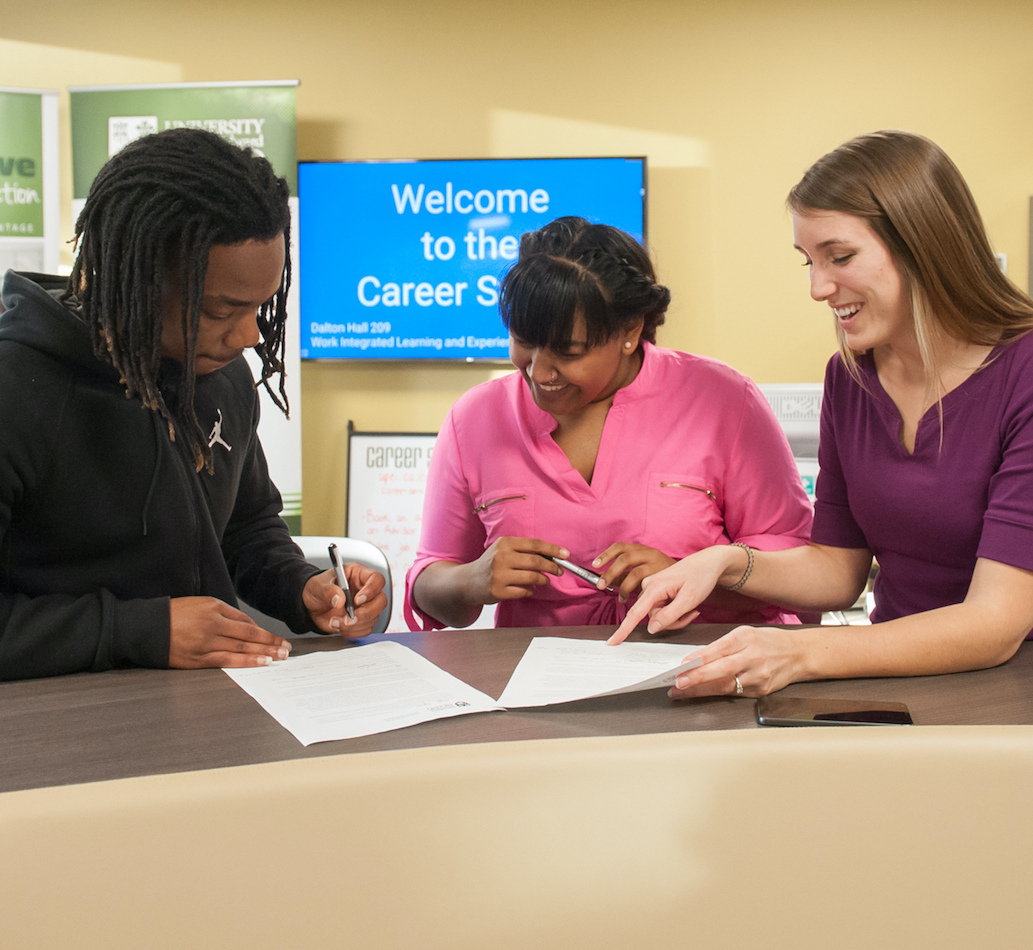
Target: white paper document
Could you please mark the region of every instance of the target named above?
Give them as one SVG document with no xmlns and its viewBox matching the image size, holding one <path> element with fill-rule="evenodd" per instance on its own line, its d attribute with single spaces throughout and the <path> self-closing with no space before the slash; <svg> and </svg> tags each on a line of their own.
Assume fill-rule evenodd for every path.
<svg viewBox="0 0 1033 950">
<path fill-rule="evenodd" d="M 381 641 L 354 648 L 297 656 L 262 667 L 224 670 L 228 675 L 304 745 L 379 733 L 435 719 L 501 709 L 495 700 L 444 671 L 410 649 L 394 641 Z"/>
<path fill-rule="evenodd" d="M 431 720 L 479 712 L 562 703 L 580 699 L 671 686 L 679 673 L 700 664 L 700 659 L 684 664 L 680 660 L 698 647 L 665 643 L 624 643 L 614 647 L 600 641 L 545 637 L 533 639 L 498 702 L 443 670 L 410 649 L 394 641 L 384 640 L 349 649 L 297 656 L 262 667 L 224 670 L 229 676 L 304 745 L 383 732 Z"/>
<path fill-rule="evenodd" d="M 664 643 L 624 643 L 612 647 L 604 641 L 557 638 L 534 638 L 513 673 L 499 701 L 506 708 L 539 706 L 642 690 L 672 686 L 677 675 L 702 663 L 700 658 L 682 664 L 682 658 L 699 648 L 691 645 Z"/>
</svg>

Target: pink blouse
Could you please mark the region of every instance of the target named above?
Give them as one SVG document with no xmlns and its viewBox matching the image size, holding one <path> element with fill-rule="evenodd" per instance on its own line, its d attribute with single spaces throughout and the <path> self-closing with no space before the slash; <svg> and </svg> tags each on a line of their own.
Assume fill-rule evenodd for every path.
<svg viewBox="0 0 1033 950">
<path fill-rule="evenodd" d="M 644 361 L 636 380 L 616 393 L 604 426 L 591 485 L 586 482 L 551 436 L 557 421 L 537 406 L 519 372 L 475 387 L 456 401 L 441 429 L 431 459 L 418 555 L 407 576 L 404 612 L 411 629 L 434 629 L 444 626 L 414 605 L 411 589 L 418 574 L 433 561 L 473 562 L 499 537 L 533 537 L 568 548 L 573 562 L 587 567 L 610 544 L 621 541 L 649 545 L 678 560 L 706 546 L 739 540 L 759 549 L 774 550 L 802 545 L 809 537 L 812 511 L 785 436 L 762 394 L 749 379 L 717 360 L 644 344 Z M 599 591 L 566 571 L 526 598 L 497 604 L 496 626 L 610 625 L 620 623 L 627 610 L 614 593 Z M 736 614 L 704 607 L 697 622 L 795 622 L 796 617 L 759 602 L 757 611 Z"/>
</svg>

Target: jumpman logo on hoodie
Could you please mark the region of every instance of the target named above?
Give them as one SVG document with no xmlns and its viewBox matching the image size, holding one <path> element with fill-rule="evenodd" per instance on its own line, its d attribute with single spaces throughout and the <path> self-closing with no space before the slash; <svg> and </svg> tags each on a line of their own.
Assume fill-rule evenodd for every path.
<svg viewBox="0 0 1033 950">
<path fill-rule="evenodd" d="M 217 443 L 225 447 L 228 451 L 232 451 L 232 447 L 223 440 L 221 432 L 222 422 L 222 414 L 221 409 L 216 411 L 218 412 L 218 418 L 214 424 L 211 433 L 209 434 L 208 447 L 211 448 Z"/>
</svg>

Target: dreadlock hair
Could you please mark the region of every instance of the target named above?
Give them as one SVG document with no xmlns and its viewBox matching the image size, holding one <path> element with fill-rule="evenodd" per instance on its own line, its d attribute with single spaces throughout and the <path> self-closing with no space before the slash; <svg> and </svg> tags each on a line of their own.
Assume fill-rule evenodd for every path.
<svg viewBox="0 0 1033 950">
<path fill-rule="evenodd" d="M 163 294 L 171 277 L 182 287 L 182 324 L 185 358 L 181 414 L 185 440 L 197 467 L 212 471 L 212 453 L 194 411 L 195 353 L 209 254 L 213 245 L 231 245 L 251 240 L 270 241 L 282 234 L 287 252 L 280 286 L 273 298 L 259 309 L 257 323 L 262 341 L 255 348 L 262 362 L 261 383 L 282 412 L 289 413 L 284 374 L 286 299 L 291 277 L 289 187 L 266 159 L 204 130 L 181 128 L 150 134 L 127 145 L 104 165 L 93 182 L 74 230 L 78 254 L 64 297 L 78 296 L 97 358 L 114 366 L 121 375 L 128 398 L 139 397 L 145 407 L 160 413 L 175 440 L 175 426 L 158 385 L 163 321 Z M 269 379 L 279 375 L 278 394 L 270 386 Z"/>
<path fill-rule="evenodd" d="M 570 344 L 577 316 L 584 318 L 589 347 L 611 340 L 625 328 L 643 319 L 642 339 L 655 343 L 657 327 L 662 324 L 671 298 L 668 288 L 657 283 L 653 265 L 646 250 L 630 235 L 614 227 L 571 216 L 556 219 L 539 230 L 522 235 L 518 261 L 505 273 L 500 286 L 500 313 L 508 330 L 530 345 L 562 350 Z"/>
</svg>

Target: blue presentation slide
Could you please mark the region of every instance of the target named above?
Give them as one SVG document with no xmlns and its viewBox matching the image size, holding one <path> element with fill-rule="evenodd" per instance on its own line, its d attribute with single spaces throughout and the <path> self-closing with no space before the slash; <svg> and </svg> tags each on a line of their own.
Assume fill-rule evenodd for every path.
<svg viewBox="0 0 1033 950">
<path fill-rule="evenodd" d="M 560 216 L 575 215 L 621 228 L 641 240 L 644 232 L 645 160 L 640 158 L 588 158 L 299 163 L 301 358 L 306 359 L 415 359 L 506 360 L 509 338 L 497 312 L 499 276 L 517 259 L 520 236 Z"/>
</svg>

